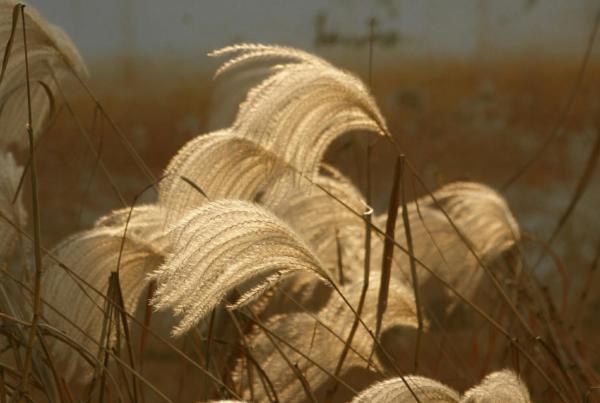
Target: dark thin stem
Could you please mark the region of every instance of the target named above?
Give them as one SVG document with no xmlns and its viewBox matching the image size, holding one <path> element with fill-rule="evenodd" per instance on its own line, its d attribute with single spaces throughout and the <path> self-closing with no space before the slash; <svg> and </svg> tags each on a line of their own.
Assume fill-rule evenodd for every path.
<svg viewBox="0 0 600 403">
<path fill-rule="evenodd" d="M 343 266 L 343 251 L 339 236 L 339 231 L 337 228 L 335 231 L 336 244 L 337 260 L 338 276 L 338 280 L 341 285 L 344 285 L 345 281 Z"/>
<path fill-rule="evenodd" d="M 375 333 L 376 337 L 380 337 L 381 328 L 384 314 L 387 307 L 392 264 L 393 260 L 395 236 L 395 229 L 398 213 L 400 197 L 400 181 L 402 174 L 403 163 L 402 162 L 402 157 L 398 157 L 396 160 L 394 175 L 388 208 L 388 212 L 386 224 L 386 236 L 384 240 L 383 258 L 381 272 L 381 280 L 377 308 L 376 329 Z"/>
<path fill-rule="evenodd" d="M 57 89 L 63 98 L 64 104 L 68 112 L 73 119 L 79 131 L 83 136 L 90 150 L 96 159 L 97 163 L 107 180 L 109 185 L 123 206 L 127 206 L 127 202 L 119 190 L 113 177 L 104 163 L 102 159 L 102 149 L 97 150 L 92 140 L 90 135 L 73 108 L 62 88 L 58 79 L 52 75 Z"/>
<path fill-rule="evenodd" d="M 584 310 L 586 301 L 590 293 L 590 290 L 593 284 L 594 275 L 598 269 L 600 265 L 600 245 L 598 245 L 596 250 L 596 254 L 588 270 L 586 278 L 584 282 L 583 289 L 580 294 L 580 297 L 577 304 L 571 324 L 572 327 L 575 327 L 578 323 Z"/>
<path fill-rule="evenodd" d="M 213 309 L 210 316 L 208 327 L 207 341 L 206 341 L 204 354 L 205 358 L 205 366 L 210 372 L 211 351 L 212 339 L 213 341 L 215 323 L 216 309 Z M 209 379 L 205 377 L 203 383 L 204 387 L 202 388 L 203 392 L 203 399 L 207 401 L 208 395 L 208 391 Z"/>
<path fill-rule="evenodd" d="M 415 300 L 416 311 L 417 315 L 418 329 L 415 348 L 414 367 L 414 372 L 418 374 L 420 347 L 423 331 L 423 321 L 420 300 L 420 295 L 419 284 L 415 260 L 414 250 L 410 222 L 408 214 L 406 191 L 406 184 L 404 168 L 404 156 L 400 156 L 400 164 L 402 175 L 402 190 L 401 194 L 402 204 L 402 216 L 405 232 L 409 256 L 410 267 Z"/>
<path fill-rule="evenodd" d="M 370 226 L 372 213 L 372 209 L 369 209 L 365 214 L 367 221 L 365 228 L 365 247 L 364 270 L 363 285 L 357 309 L 357 315 L 355 318 L 334 372 L 335 376 L 339 377 L 344 362 L 351 347 L 353 339 L 359 324 L 359 319 L 362 313 L 369 285 L 371 241 L 371 231 Z M 338 387 L 338 381 L 327 391 L 326 400 L 329 401 L 333 398 Z"/>
<path fill-rule="evenodd" d="M 249 314 L 252 319 L 254 323 L 258 324 L 272 344 L 286 363 L 294 373 L 300 382 L 305 393 L 307 398 L 311 401 L 315 403 L 317 402 L 317 400 L 307 381 L 305 377 L 300 370 L 297 365 L 293 364 L 284 352 L 276 341 L 271 333 L 260 321 L 252 311 L 248 310 Z"/>
<path fill-rule="evenodd" d="M 28 48 L 27 44 L 25 16 L 24 10 L 25 6 L 20 6 L 22 24 L 25 59 L 25 68 L 27 95 L 28 121 L 27 126 L 31 166 L 32 211 L 33 215 L 34 237 L 34 249 L 35 271 L 33 306 L 33 312 L 29 337 L 27 345 L 25 358 L 20 387 L 20 400 L 23 401 L 28 390 L 30 373 L 32 362 L 33 347 L 37 333 L 37 325 L 41 315 L 41 285 L 42 265 L 41 242 L 40 216 L 38 195 L 37 172 L 35 157 L 33 128 L 32 121 L 31 91 L 29 73 Z"/>
<path fill-rule="evenodd" d="M 374 34 L 375 22 L 375 18 L 370 18 L 369 23 L 369 47 L 368 70 L 368 85 L 370 89 L 372 85 L 372 76 L 373 56 Z"/>
<path fill-rule="evenodd" d="M 106 111 L 87 84 L 73 68 L 69 66 L 73 74 L 98 109 L 100 113 L 106 120 L 111 128 L 117 135 L 119 139 L 125 148 L 133 158 L 138 167 L 146 177 L 150 183 L 156 183 L 156 179 L 152 172 L 131 143 Z"/>
</svg>

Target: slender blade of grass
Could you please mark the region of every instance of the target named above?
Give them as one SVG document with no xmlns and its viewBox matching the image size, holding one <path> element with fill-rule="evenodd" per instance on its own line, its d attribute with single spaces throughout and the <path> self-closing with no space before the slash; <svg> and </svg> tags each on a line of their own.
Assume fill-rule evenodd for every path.
<svg viewBox="0 0 600 403">
<path fill-rule="evenodd" d="M 29 141 L 29 155 L 31 162 L 31 178 L 32 200 L 32 207 L 34 230 L 34 249 L 35 271 L 33 306 L 33 312 L 29 337 L 27 344 L 21 382 L 19 387 L 20 401 L 24 401 L 25 397 L 28 392 L 30 371 L 32 363 L 32 357 L 35 340 L 37 333 L 37 325 L 41 315 L 41 284 L 42 266 L 41 243 L 40 214 L 39 207 L 37 177 L 32 120 L 31 92 L 29 76 L 29 66 L 24 5 L 17 5 L 20 9 L 23 35 L 23 41 L 25 57 L 25 70 L 27 95 L 28 120 L 26 129 Z M 13 19 L 19 16 L 13 10 Z M 17 24 L 14 20 L 12 24 Z"/>
<path fill-rule="evenodd" d="M 279 353 L 286 363 L 294 373 L 298 380 L 301 384 L 307 398 L 311 401 L 317 403 L 317 400 L 306 379 L 298 367 L 297 364 L 293 364 L 275 340 L 270 331 L 264 326 L 260 322 L 256 316 L 252 311 L 248 310 L 250 316 L 254 322 L 258 324 L 272 344 Z"/>
<path fill-rule="evenodd" d="M 386 237 L 384 241 L 383 257 L 381 273 L 381 280 L 377 308 L 376 329 L 375 333 L 376 337 L 380 337 L 383 316 L 387 307 L 390 280 L 394 249 L 395 229 L 400 199 L 400 181 L 402 174 L 402 157 L 398 157 L 396 161 L 392 186 L 388 208 L 388 214 L 386 224 Z"/>
<path fill-rule="evenodd" d="M 418 374 L 420 347 L 423 331 L 423 321 L 420 298 L 419 284 L 415 260 L 412 236 L 410 222 L 408 214 L 406 195 L 406 185 L 404 165 L 404 156 L 400 155 L 400 171 L 403 173 L 401 178 L 402 184 L 401 198 L 402 200 L 402 216 L 409 255 L 409 260 L 414 293 L 418 327 L 415 349 L 414 366 L 414 372 Z"/>
<path fill-rule="evenodd" d="M 367 220 L 365 231 L 366 235 L 365 240 L 364 276 L 363 281 L 363 285 L 357 309 L 357 315 L 354 320 L 338 362 L 335 369 L 334 376 L 339 377 L 344 362 L 350 349 L 355 334 L 359 324 L 359 319 L 363 309 L 369 285 L 371 243 L 371 232 L 370 225 L 371 223 L 372 209 L 370 209 L 365 213 Z M 336 380 L 333 386 L 326 392 L 326 401 L 331 401 L 337 390 L 339 384 Z"/>
</svg>

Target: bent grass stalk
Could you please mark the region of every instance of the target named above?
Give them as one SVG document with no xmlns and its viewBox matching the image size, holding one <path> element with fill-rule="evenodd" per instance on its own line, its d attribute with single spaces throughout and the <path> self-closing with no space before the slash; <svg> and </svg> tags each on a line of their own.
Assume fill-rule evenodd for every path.
<svg viewBox="0 0 600 403">
<path fill-rule="evenodd" d="M 23 41 L 25 56 L 25 68 L 27 95 L 28 121 L 26 129 L 29 141 L 29 145 L 31 168 L 32 207 L 34 226 L 34 248 L 35 270 L 35 283 L 33 302 L 33 315 L 31 321 L 31 325 L 29 339 L 27 345 L 20 387 L 20 401 L 24 401 L 28 391 L 30 371 L 32 363 L 32 357 L 35 340 L 37 332 L 37 327 L 41 314 L 41 279 L 42 271 L 41 240 L 40 219 L 38 193 L 37 176 L 36 164 L 34 150 L 34 140 L 32 122 L 31 93 L 29 77 L 29 64 L 27 52 L 26 25 L 25 20 L 24 5 L 16 5 L 15 10 L 19 7 L 21 16 L 23 35 Z M 12 18 L 19 17 L 15 11 Z M 17 23 L 13 20 L 13 25 Z"/>
</svg>

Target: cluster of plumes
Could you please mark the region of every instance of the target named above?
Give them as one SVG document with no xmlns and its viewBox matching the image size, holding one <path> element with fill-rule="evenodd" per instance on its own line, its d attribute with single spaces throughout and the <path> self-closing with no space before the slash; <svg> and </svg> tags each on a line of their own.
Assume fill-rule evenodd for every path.
<svg viewBox="0 0 600 403">
<path fill-rule="evenodd" d="M 45 320 L 63 332 L 71 344 L 53 343 L 50 350 L 64 361 L 64 377 L 86 379 L 92 372 L 72 347 L 73 343 L 97 358 L 106 335 L 106 309 L 114 304 L 127 315 L 133 314 L 149 281 L 157 284 L 152 304 L 158 309 L 171 309 L 179 321 L 172 334 L 179 335 L 202 323 L 211 310 L 251 305 L 248 311 L 258 321 L 247 336 L 248 352 L 272 385 L 271 391 L 262 377 L 248 378 L 249 360 L 234 355 L 234 375 L 244 397 L 265 400 L 271 393 L 286 401 L 303 400 L 303 386 L 296 373 L 301 372 L 310 387 L 322 398 L 334 387 L 357 393 L 361 388 L 342 379 L 355 368 L 385 378 L 408 356 L 417 327 L 417 315 L 407 255 L 396 252 L 380 341 L 372 333 L 376 323 L 383 240 L 373 231 L 370 285 L 363 296 L 366 228 L 363 213 L 370 210 L 359 191 L 341 173 L 321 162 L 329 145 L 345 132 L 358 131 L 390 136 L 385 121 L 369 91 L 359 79 L 306 52 L 281 46 L 241 44 L 214 51 L 211 56 L 229 58 L 216 73 L 220 77 L 259 68 L 265 74 L 249 91 L 230 127 L 193 138 L 172 158 L 158 187 L 158 202 L 115 211 L 99 219 L 92 228 L 73 235 L 56 245 L 44 258 L 43 295 Z M 476 289 L 483 272 L 482 267 L 515 245 L 520 231 L 503 199 L 488 186 L 455 182 L 407 205 L 421 284 L 432 283 L 431 270 L 467 297 Z M 27 9 L 27 32 L 35 114 L 34 128 L 43 128 L 52 110 L 59 79 L 69 72 L 79 74 L 86 70 L 67 36 L 40 19 L 32 10 Z M 0 84 L 0 118 L 3 122 L 0 145 L 22 145 L 24 120 L 23 51 L 17 34 L 13 35 L 13 2 L 2 1 L 0 7 L 0 38 L 12 39 L 12 57 Z M 26 218 L 22 206 L 11 203 L 21 172 L 10 155 L 1 155 L 0 211 L 21 225 Z M 342 367 L 339 363 L 360 304 L 362 312 Z M 107 297 L 116 274 L 123 297 L 122 302 Z M 12 243 L 12 232 L 0 225 L 0 249 Z M 494 384 L 487 381 L 466 397 L 494 389 Z M 404 225 L 397 223 L 396 240 L 405 246 Z M 387 216 L 373 218 L 374 225 L 383 228 Z M 397 382 L 384 383 L 390 394 L 397 389 Z M 424 389 L 435 388 L 435 382 L 422 380 Z"/>
<path fill-rule="evenodd" d="M 366 389 L 353 399 L 351 403 L 382 403 L 386 402 L 407 403 L 416 401 L 415 396 L 422 402 L 435 403 L 530 403 L 531 399 L 526 386 L 512 370 L 503 370 L 489 374 L 477 385 L 466 391 L 462 397 L 453 389 L 439 382 L 421 376 L 406 376 L 402 378 L 392 378 L 374 385 Z"/>
<path fill-rule="evenodd" d="M 359 192 L 335 170 L 322 170 L 321 160 L 329 144 L 345 132 L 357 130 L 370 130 L 381 135 L 388 135 L 385 122 L 368 90 L 357 78 L 314 56 L 298 50 L 275 46 L 255 45 L 237 45 L 214 52 L 214 56 L 233 55 L 218 71 L 218 75 L 260 62 L 269 65 L 271 74 L 249 91 L 231 127 L 197 137 L 184 146 L 168 165 L 165 178 L 159 187 L 159 204 L 164 208 L 168 227 L 183 229 L 170 232 L 172 250 L 167 255 L 165 264 L 153 274 L 158 286 L 155 301 L 157 307 L 173 306 L 182 317 L 185 329 L 195 324 L 220 302 L 226 292 L 248 290 L 236 306 L 252 301 L 263 290 L 297 271 L 289 268 L 300 267 L 328 282 L 335 276 L 336 256 L 336 235 L 352 241 L 358 239 L 344 221 L 362 222 L 324 194 L 315 184 L 350 198 L 349 203 L 357 208 L 359 215 L 366 208 Z M 246 274 L 239 273 L 229 281 L 225 265 L 238 258 L 243 261 L 247 258 L 253 265 L 242 266 L 236 270 L 247 270 Z M 225 210 L 240 207 L 243 200 L 249 222 L 242 227 L 234 214 L 226 215 Z M 256 246 L 248 247 L 254 242 L 261 244 L 263 236 L 271 245 L 262 249 L 263 255 L 258 255 Z M 216 233 L 207 247 L 195 234 Z M 206 220 L 205 214 L 213 209 L 223 209 L 217 215 L 220 220 Z M 276 259 L 276 266 L 258 264 L 262 260 Z M 184 295 L 176 288 L 186 281 L 188 293 Z M 286 236 L 267 232 L 286 227 Z M 201 300 L 204 304 L 194 303 L 194 309 L 182 309 L 184 305 Z M 296 249 L 293 254 L 286 252 L 279 256 L 277 249 Z M 336 217 L 340 217 L 338 234 L 332 224 Z M 318 270 L 308 263 L 307 256 L 319 266 Z M 222 287 L 218 295 L 208 290 Z M 196 265 L 201 259 L 207 261 L 201 266 Z M 254 227 L 266 229 L 252 232 Z M 171 298 L 174 294 L 185 298 Z M 194 274 L 190 279 L 189 274 L 193 268 Z M 262 209 L 271 211 L 267 216 Z"/>
<path fill-rule="evenodd" d="M 182 320 L 174 332 L 180 334 L 198 323 L 223 300 L 237 308 L 263 295 L 251 308 L 257 322 L 246 341 L 252 360 L 240 356 L 233 375 L 245 398 L 263 401 L 274 397 L 286 401 L 301 401 L 305 397 L 298 369 L 318 399 L 326 397 L 334 379 L 339 379 L 338 389 L 353 389 L 342 380 L 346 374 L 358 369 L 384 376 L 394 371 L 391 367 L 411 356 L 417 326 L 416 311 L 407 256 L 396 253 L 387 309 L 383 319 L 380 346 L 375 341 L 371 330 L 375 328 L 383 244 L 381 237 L 372 237 L 371 283 L 365 297 L 361 320 L 341 368 L 337 368 L 354 319 L 363 286 L 365 223 L 361 215 L 369 209 L 359 191 L 343 175 L 321 162 L 325 149 L 337 137 L 351 130 L 369 130 L 384 137 L 390 134 L 369 93 L 356 78 L 315 57 L 293 49 L 255 45 L 237 45 L 213 54 L 235 54 L 216 74 L 220 76 L 234 69 L 256 67 L 250 63 L 277 61 L 265 79 L 250 90 L 231 127 L 192 139 L 173 159 L 166 170 L 167 178 L 160 186 L 159 205 L 165 206 L 171 247 L 164 264 L 152 274 L 158 287 L 154 302 L 159 309 L 171 307 Z M 454 183 L 408 205 L 416 256 L 423 264 L 469 298 L 481 278 L 484 265 L 515 245 L 520 231 L 503 199 L 487 186 L 470 183 Z M 433 278 L 422 268 L 419 275 L 426 286 Z M 383 229 L 386 215 L 373 218 L 376 225 Z M 260 375 L 246 376 L 258 364 Z M 399 222 L 396 234 L 405 233 Z M 322 279 L 337 289 L 324 286 Z M 403 235 L 398 242 L 406 245 Z"/>
</svg>

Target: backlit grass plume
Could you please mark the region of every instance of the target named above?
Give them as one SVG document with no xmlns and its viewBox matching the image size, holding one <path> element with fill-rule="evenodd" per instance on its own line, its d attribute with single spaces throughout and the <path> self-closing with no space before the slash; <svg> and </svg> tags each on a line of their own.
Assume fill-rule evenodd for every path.
<svg viewBox="0 0 600 403">
<path fill-rule="evenodd" d="M 219 305 L 229 292 L 244 287 L 242 295 L 230 302 L 230 306 L 235 308 L 252 301 L 283 278 L 298 271 L 308 271 L 328 280 L 328 276 L 319 260 L 301 238 L 290 227 L 269 211 L 253 203 L 236 200 L 222 200 L 209 203 L 191 212 L 170 231 L 172 249 L 164 263 L 152 276 L 158 283 L 153 305 L 160 309 L 171 307 L 177 316 L 181 316 L 181 322 L 172 332 L 177 335 L 182 334 L 203 319 L 209 311 Z"/>
<path fill-rule="evenodd" d="M 123 309 L 130 314 L 134 313 L 140 296 L 146 285 L 145 276 L 161 264 L 163 258 L 159 233 L 152 225 L 152 221 L 147 218 L 154 207 L 141 207 L 139 216 L 135 209 L 125 237 L 125 216 L 130 209 L 119 210 L 99 220 L 92 229 L 75 234 L 58 244 L 44 260 L 43 291 L 42 296 L 47 304 L 44 311 L 44 316 L 48 323 L 59 329 L 94 356 L 98 353 L 103 324 L 105 320 L 106 299 L 102 295 L 107 296 L 110 274 L 118 270 L 119 283 L 123 297 Z M 52 344 L 52 350 L 56 357 L 64 362 L 64 373 L 66 380 L 73 377 L 84 379 L 92 374 L 89 368 L 82 367 L 84 363 L 77 351 L 65 344 L 57 341 Z"/>
<path fill-rule="evenodd" d="M 386 124 L 372 96 L 359 79 L 334 67 L 320 58 L 295 49 L 275 46 L 241 44 L 215 51 L 213 55 L 236 55 L 223 65 L 225 70 L 243 68 L 250 60 L 286 60 L 272 69 L 265 79 L 252 88 L 239 108 L 235 121 L 231 127 L 197 137 L 184 146 L 170 163 L 165 172 L 168 176 L 161 188 L 160 202 L 167 209 L 168 224 L 172 224 L 182 217 L 184 212 L 207 201 L 192 185 L 181 182 L 181 177 L 186 177 L 204 191 L 210 199 L 233 198 L 256 200 L 262 204 L 273 205 L 284 198 L 293 186 L 307 188 L 318 173 L 323 155 L 331 142 L 341 135 L 350 131 L 365 130 L 384 135 L 388 134 Z M 308 180 L 301 180 L 298 174 L 307 176 Z"/>
<path fill-rule="evenodd" d="M 458 403 L 460 399 L 458 392 L 434 380 L 419 376 L 405 376 L 403 381 L 401 377 L 393 378 L 378 383 L 366 389 L 353 399 L 351 403 L 385 403 L 389 402 L 404 403 L 411 403 L 416 402 L 415 395 L 421 402 L 434 403 Z"/>
<path fill-rule="evenodd" d="M 434 403 L 531 403 L 528 390 L 525 385 L 512 370 L 503 370 L 492 373 L 485 377 L 481 383 L 466 391 L 461 398 L 456 391 L 441 383 L 428 378 L 417 376 L 405 376 L 403 381 L 400 377 L 392 378 L 374 385 L 366 389 L 353 399 L 352 403 L 365 403 L 370 402 L 375 403 L 394 402 L 403 403 L 416 402 L 415 395 L 423 402 Z"/>
<path fill-rule="evenodd" d="M 41 17 L 34 8 L 28 6 L 24 8 L 27 45 L 27 49 L 33 118 L 33 128 L 36 135 L 43 131 L 45 124 L 55 108 L 55 97 L 58 83 L 73 71 L 79 74 L 86 74 L 86 68 L 77 50 L 71 40 L 61 29 L 50 24 Z M 23 149 L 28 144 L 25 129 L 28 114 L 25 66 L 25 52 L 20 7 L 15 0 L 0 0 L 0 42 L 4 50 L 2 66 L 0 73 L 0 150 L 12 144 Z"/>
<path fill-rule="evenodd" d="M 341 174 L 327 166 L 323 173 L 315 177 L 314 183 L 326 190 L 314 188 L 292 194 L 282 203 L 274 208 L 277 214 L 283 218 L 300 233 L 314 249 L 333 276 L 337 276 L 338 266 L 341 252 L 342 264 L 346 263 L 346 270 L 350 281 L 360 278 L 349 272 L 355 270 L 357 265 L 362 271 L 362 263 L 364 236 L 364 221 L 334 198 L 338 198 L 354 211 L 361 213 L 368 207 L 361 194 L 351 182 Z"/>
<path fill-rule="evenodd" d="M 384 135 L 388 134 L 386 123 L 369 91 L 360 80 L 353 75 L 337 68 L 313 55 L 294 49 L 276 46 L 241 44 L 214 51 L 212 55 L 221 55 L 234 53 L 234 57 L 223 66 L 227 69 L 242 68 L 249 61 L 263 60 L 267 62 L 274 59 L 284 60 L 273 67 L 273 73 L 259 84 L 250 90 L 245 101 L 240 106 L 232 128 L 241 135 L 251 139 L 263 147 L 272 150 L 296 167 L 310 173 L 314 173 L 328 145 L 341 134 L 354 130 L 367 130 Z"/>
<path fill-rule="evenodd" d="M 94 222 L 94 227 L 110 229 L 118 236 L 126 236 L 141 244 L 145 245 L 150 249 L 154 250 L 156 254 L 164 255 L 167 251 L 169 247 L 169 242 L 165 228 L 164 221 L 164 212 L 159 205 L 153 204 L 145 204 L 136 206 L 123 208 L 115 210 L 101 217 Z"/>
<path fill-rule="evenodd" d="M 275 342 L 292 363 L 296 363 L 319 400 L 323 399 L 327 389 L 333 385 L 333 374 L 339 361 L 351 328 L 355 315 L 339 295 L 334 294 L 325 307 L 320 310 L 316 316 L 320 323 L 311 314 L 303 312 L 274 316 L 265 323 L 266 331 L 257 328 L 249 343 L 250 352 L 272 382 L 280 400 L 288 402 L 303 401 L 305 396 L 299 380 L 266 333 L 272 334 Z M 387 310 L 383 322 L 383 330 L 396 329 L 396 340 L 387 340 L 388 344 L 395 351 L 402 351 L 406 356 L 390 357 L 394 360 L 411 357 L 412 346 L 409 341 L 417 326 L 416 311 L 412 290 L 392 277 Z M 374 346 L 373 338 L 363 326 L 359 324 L 339 376 L 343 377 L 351 369 L 367 368 L 367 363 Z M 380 273 L 375 271 L 370 276 L 370 284 L 361 317 L 365 324 L 374 332 L 376 320 Z M 381 351 L 377 351 L 369 370 L 363 374 L 363 378 L 372 379 L 383 373 L 390 369 L 388 359 Z M 340 288 L 352 306 L 356 309 L 362 290 L 362 281 Z M 244 387 L 247 399 L 250 395 L 244 367 L 251 364 L 239 359 L 236 375 Z M 267 398 L 258 375 L 253 382 L 255 398 L 259 401 L 263 401 Z M 285 304 L 293 304 L 288 299 Z M 341 386 L 337 389 L 345 389 Z"/>
<path fill-rule="evenodd" d="M 484 264 L 488 265 L 514 246 L 520 237 L 520 229 L 504 199 L 490 187 L 478 183 L 458 182 L 444 186 L 432 193 L 439 205 L 428 195 L 422 197 L 407 206 L 409 214 L 415 256 L 431 269 L 440 275 L 465 296 L 472 297 L 485 272 L 471 251 L 474 251 Z M 431 286 L 424 295 L 426 301 L 432 302 L 444 295 L 448 295 L 448 290 L 439 290 L 438 284 L 425 269 L 418 269 L 419 283 L 426 289 Z M 406 281 L 410 281 L 410 263 L 406 254 L 396 254 L 395 261 L 400 270 L 392 270 Z M 404 234 L 404 224 L 400 219 L 395 233 Z M 401 244 L 406 245 L 406 238 L 402 236 L 397 239 Z M 376 221 L 379 225 L 383 225 L 385 217 L 379 217 Z M 456 230 L 443 212 L 444 210 L 456 226 Z"/>
<path fill-rule="evenodd" d="M 286 194 L 291 186 L 290 171 L 285 169 L 279 157 L 258 147 L 255 143 L 234 135 L 230 130 L 221 131 L 199 136 L 186 144 L 170 162 L 165 171 L 166 176 L 159 187 L 159 203 L 164 206 L 167 225 L 172 225 L 184 216 L 186 212 L 211 200 L 227 198 L 231 199 L 272 201 L 278 195 Z"/>
<path fill-rule="evenodd" d="M 12 203 L 18 184 L 23 172 L 23 168 L 17 165 L 11 153 L 0 151 L 0 211 L 4 216 L 15 224 L 21 226 L 25 225 L 27 218 L 27 214 L 24 208 L 21 195 L 19 196 L 14 204 Z M 0 262 L 9 257 L 14 247 L 18 235 L 16 230 L 4 219 L 0 218 Z"/>
<path fill-rule="evenodd" d="M 324 166 L 322 171 L 313 182 L 324 189 L 314 188 L 293 193 L 285 201 L 274 208 L 275 213 L 292 226 L 313 249 L 322 262 L 326 271 L 341 284 L 348 284 L 363 279 L 365 226 L 362 219 L 332 197 L 336 197 L 356 212 L 363 212 L 367 207 L 360 193 L 349 180 L 330 166 Z M 260 310 L 262 317 L 268 317 L 274 314 L 295 312 L 300 309 L 294 304 L 290 304 L 285 294 L 291 295 L 307 309 L 314 312 L 322 307 L 327 302 L 332 290 L 309 273 L 298 273 L 285 280 L 271 292 Z"/>
<path fill-rule="evenodd" d="M 487 375 L 480 384 L 466 391 L 461 402 L 466 403 L 494 403 L 498 402 L 513 403 L 530 403 L 531 401 L 528 389 L 521 379 L 512 370 L 503 370 Z"/>
<path fill-rule="evenodd" d="M 254 43 L 242 43 L 229 46 L 213 51 L 208 55 L 215 57 L 228 56 L 232 58 L 226 62 L 215 72 L 215 76 L 219 76 L 233 69 L 246 67 L 252 62 L 268 62 L 273 63 L 277 61 L 300 62 L 311 64 L 318 64 L 329 65 L 326 61 L 310 53 L 297 49 L 289 47 L 276 45 L 269 45 Z"/>
</svg>

